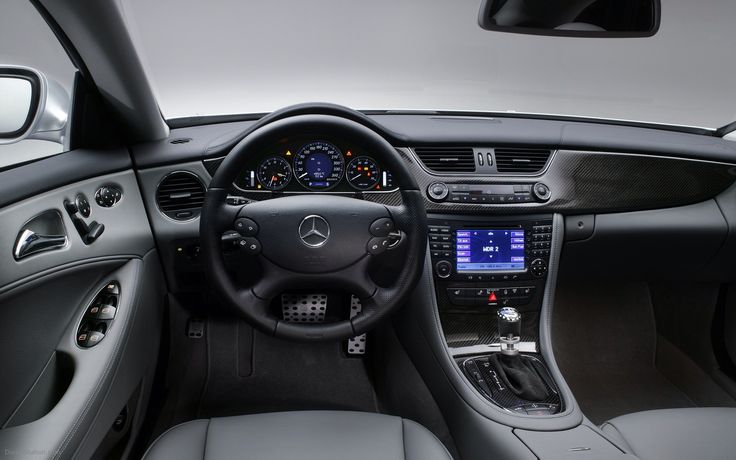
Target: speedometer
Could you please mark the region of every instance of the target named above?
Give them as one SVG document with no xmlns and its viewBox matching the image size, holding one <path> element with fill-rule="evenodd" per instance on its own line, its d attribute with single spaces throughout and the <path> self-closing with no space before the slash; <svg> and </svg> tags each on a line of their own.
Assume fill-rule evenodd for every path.
<svg viewBox="0 0 736 460">
<path fill-rule="evenodd" d="M 340 150 L 332 144 L 321 141 L 316 141 L 308 144 L 302 147 L 297 153 L 294 160 L 294 169 L 297 179 L 302 185 L 311 190 L 328 190 L 334 187 L 341 179 L 344 172 L 344 161 L 343 156 Z"/>
</svg>

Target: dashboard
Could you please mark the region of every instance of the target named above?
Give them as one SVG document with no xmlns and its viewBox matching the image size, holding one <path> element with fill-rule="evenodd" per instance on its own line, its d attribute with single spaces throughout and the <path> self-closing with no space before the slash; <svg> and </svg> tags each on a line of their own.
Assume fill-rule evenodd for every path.
<svg viewBox="0 0 736 460">
<path fill-rule="evenodd" d="M 245 192 L 259 191 L 293 193 L 314 192 L 330 192 L 349 193 L 379 191 L 390 191 L 395 189 L 391 172 L 387 170 L 367 151 L 359 146 L 341 140 L 300 138 L 281 142 L 253 156 L 233 184 L 236 189 Z"/>
</svg>

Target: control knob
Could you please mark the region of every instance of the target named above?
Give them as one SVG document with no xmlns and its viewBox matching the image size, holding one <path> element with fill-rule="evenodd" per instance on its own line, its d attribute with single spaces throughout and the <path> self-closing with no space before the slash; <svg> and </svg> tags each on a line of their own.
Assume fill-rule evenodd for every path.
<svg viewBox="0 0 736 460">
<path fill-rule="evenodd" d="M 435 266 L 435 271 L 436 275 L 440 278 L 447 278 L 451 275 L 452 271 L 452 265 L 449 261 L 445 260 L 440 260 Z"/>
<path fill-rule="evenodd" d="M 427 191 L 429 198 L 434 201 L 438 202 L 443 201 L 447 198 L 449 194 L 449 190 L 448 186 L 444 183 L 440 182 L 436 182 L 429 185 Z"/>
<path fill-rule="evenodd" d="M 546 184 L 540 182 L 535 184 L 532 188 L 532 192 L 534 196 L 538 201 L 545 202 L 549 200 L 551 196 L 551 192 L 549 188 Z"/>
</svg>

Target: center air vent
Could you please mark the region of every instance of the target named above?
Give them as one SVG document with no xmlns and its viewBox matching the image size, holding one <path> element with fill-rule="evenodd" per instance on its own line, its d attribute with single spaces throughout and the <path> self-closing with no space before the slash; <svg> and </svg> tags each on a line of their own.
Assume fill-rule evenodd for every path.
<svg viewBox="0 0 736 460">
<path fill-rule="evenodd" d="M 468 147 L 418 147 L 413 150 L 428 169 L 437 172 L 450 173 L 471 172 L 475 172 L 475 162 L 472 148 Z"/>
<path fill-rule="evenodd" d="M 543 170 L 551 154 L 550 150 L 540 149 L 501 148 L 500 148 L 495 148 L 495 155 L 496 165 L 498 173 L 516 173 L 533 174 Z"/>
<path fill-rule="evenodd" d="M 205 193 L 205 189 L 198 176 L 192 173 L 183 171 L 178 171 L 170 174 L 164 178 L 157 188 L 156 199 L 158 206 L 162 213 L 171 218 L 177 220 L 188 220 L 193 218 L 199 216 L 204 199 Z"/>
</svg>

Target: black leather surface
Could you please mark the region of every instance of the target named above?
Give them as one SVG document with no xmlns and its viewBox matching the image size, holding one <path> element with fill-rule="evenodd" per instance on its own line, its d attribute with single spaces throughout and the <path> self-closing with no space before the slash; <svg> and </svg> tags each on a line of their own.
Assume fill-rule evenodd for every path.
<svg viewBox="0 0 736 460">
<path fill-rule="evenodd" d="M 164 433 L 151 447 L 144 457 L 147 460 L 206 460 L 241 459 L 280 460 L 293 458 L 303 460 L 374 460 L 447 460 L 452 458 L 442 444 L 425 428 L 414 422 L 397 417 L 371 413 L 331 411 L 306 411 L 302 412 L 286 412 L 197 420 L 179 425 Z"/>
<path fill-rule="evenodd" d="M 689 408 L 646 411 L 626 415 L 612 419 L 601 426 L 602 431 L 621 447 L 643 460 L 663 459 L 672 460 L 690 460 L 694 459 L 723 460 L 736 458 L 736 408 Z"/>
</svg>

